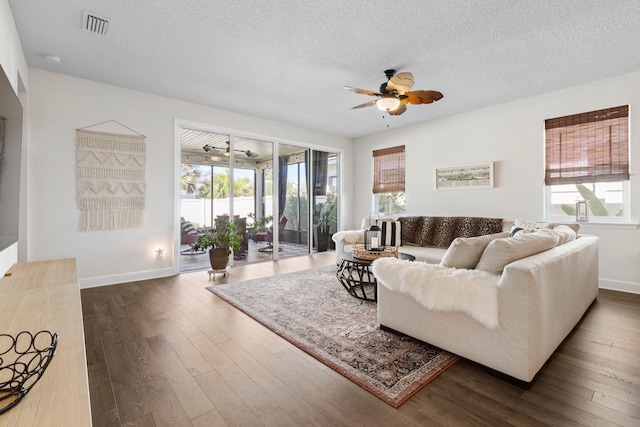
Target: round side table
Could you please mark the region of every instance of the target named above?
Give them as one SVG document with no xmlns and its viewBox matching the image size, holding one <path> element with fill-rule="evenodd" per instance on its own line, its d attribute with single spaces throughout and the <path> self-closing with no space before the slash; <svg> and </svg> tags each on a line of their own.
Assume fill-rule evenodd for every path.
<svg viewBox="0 0 640 427">
<path fill-rule="evenodd" d="M 362 300 L 377 301 L 377 282 L 370 270 L 371 260 L 367 260 L 354 257 L 352 253 L 345 253 L 341 258 L 341 263 L 337 271 L 336 276 L 345 289 L 353 296 Z"/>
<path fill-rule="evenodd" d="M 339 281 L 350 295 L 359 299 L 370 301 L 377 301 L 377 281 L 370 269 L 373 260 L 362 259 L 353 256 L 353 253 L 345 253 L 341 258 L 341 262 L 336 274 Z M 415 256 L 404 253 L 398 253 L 398 259 L 411 261 L 415 261 Z"/>
</svg>

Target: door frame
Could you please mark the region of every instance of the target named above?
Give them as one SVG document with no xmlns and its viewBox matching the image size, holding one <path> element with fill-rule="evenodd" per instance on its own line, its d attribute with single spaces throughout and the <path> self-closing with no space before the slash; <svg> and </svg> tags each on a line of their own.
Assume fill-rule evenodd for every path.
<svg viewBox="0 0 640 427">
<path fill-rule="evenodd" d="M 341 228 L 343 185 L 343 177 L 344 171 L 343 167 L 344 149 L 282 138 L 242 131 L 205 123 L 176 118 L 174 118 L 174 172 L 173 176 L 174 188 L 174 199 L 173 216 L 174 238 L 173 251 L 174 255 L 173 264 L 173 274 L 180 274 L 181 265 L 180 250 L 180 198 L 181 192 L 180 181 L 181 147 L 180 128 L 186 128 L 208 132 L 231 135 L 231 152 L 230 161 L 234 161 L 233 150 L 233 137 L 242 137 L 272 142 L 273 158 L 277 160 L 278 150 L 278 144 L 294 145 L 306 149 L 336 153 L 338 157 L 338 167 L 337 188 L 339 193 L 337 200 L 337 215 L 338 229 Z M 279 239 L 277 227 L 274 227 L 274 256 L 272 261 L 278 260 L 278 249 Z M 274 185 L 273 194 L 274 200 L 278 200 L 278 186 Z M 278 162 L 274 160 L 274 177 L 278 172 Z M 308 238 L 309 254 L 312 254 L 312 239 Z M 310 208 L 309 224 L 313 224 L 312 209 Z M 230 179 L 233 183 L 233 168 L 231 168 Z M 229 197 L 233 197 L 233 186 L 231 186 Z"/>
</svg>

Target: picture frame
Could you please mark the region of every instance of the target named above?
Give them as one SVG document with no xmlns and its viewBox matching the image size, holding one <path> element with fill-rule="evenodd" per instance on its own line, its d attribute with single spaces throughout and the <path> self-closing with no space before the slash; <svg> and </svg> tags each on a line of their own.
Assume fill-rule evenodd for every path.
<svg viewBox="0 0 640 427">
<path fill-rule="evenodd" d="M 485 162 L 483 163 L 471 164 L 436 168 L 436 189 L 440 190 L 463 189 L 469 189 L 494 188 L 494 166 L 493 162 Z"/>
</svg>

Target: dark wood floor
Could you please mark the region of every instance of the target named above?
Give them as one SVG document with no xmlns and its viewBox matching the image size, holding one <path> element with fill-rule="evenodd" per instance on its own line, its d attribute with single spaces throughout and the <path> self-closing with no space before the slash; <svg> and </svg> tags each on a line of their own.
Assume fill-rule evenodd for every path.
<svg viewBox="0 0 640 427">
<path fill-rule="evenodd" d="M 322 254 L 234 268 L 230 276 L 209 281 L 206 272 L 184 274 L 174 277 L 82 290 L 90 390 L 94 426 L 355 426 L 464 426 L 540 425 L 640 426 L 640 296 L 603 291 L 577 329 L 561 346 L 530 389 L 524 390 L 488 374 L 483 368 L 464 360 L 457 362 L 398 409 L 394 409 L 301 351 L 204 289 L 209 285 L 272 275 L 335 263 L 335 253 Z"/>
</svg>

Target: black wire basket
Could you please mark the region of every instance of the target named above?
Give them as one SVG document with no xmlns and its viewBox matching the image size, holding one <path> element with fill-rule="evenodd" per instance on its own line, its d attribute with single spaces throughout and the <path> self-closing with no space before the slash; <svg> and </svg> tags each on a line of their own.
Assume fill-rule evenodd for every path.
<svg viewBox="0 0 640 427">
<path fill-rule="evenodd" d="M 23 331 L 14 337 L 6 334 L 0 334 L 0 414 L 16 406 L 27 394 L 42 376 L 55 354 L 58 341 L 58 334 L 47 331 L 40 331 L 34 335 L 27 331 Z"/>
</svg>

